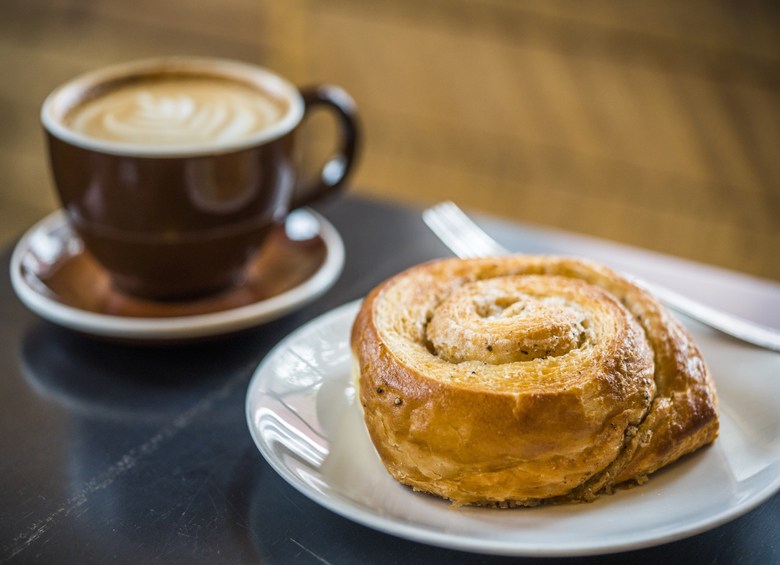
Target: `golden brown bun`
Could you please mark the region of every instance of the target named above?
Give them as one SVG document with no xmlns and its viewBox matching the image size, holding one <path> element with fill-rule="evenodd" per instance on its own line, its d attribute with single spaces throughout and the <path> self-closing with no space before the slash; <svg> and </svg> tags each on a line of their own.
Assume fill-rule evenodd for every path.
<svg viewBox="0 0 780 565">
<path fill-rule="evenodd" d="M 360 371 L 360 396 L 370 437 L 390 474 L 401 483 L 464 504 L 533 505 L 543 501 L 591 500 L 598 494 L 627 481 L 642 482 L 649 473 L 714 440 L 718 433 L 717 402 L 712 380 L 699 351 L 684 328 L 654 297 L 623 277 L 601 265 L 578 259 L 542 256 L 517 256 L 474 260 L 441 260 L 414 267 L 384 282 L 366 297 L 353 327 L 351 343 Z"/>
</svg>

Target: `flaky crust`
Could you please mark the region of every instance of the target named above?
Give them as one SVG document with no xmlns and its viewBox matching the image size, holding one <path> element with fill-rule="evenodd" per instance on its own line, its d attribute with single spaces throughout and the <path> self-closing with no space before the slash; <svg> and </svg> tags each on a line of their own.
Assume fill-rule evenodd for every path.
<svg viewBox="0 0 780 565">
<path fill-rule="evenodd" d="M 643 482 L 649 473 L 714 440 L 718 431 L 716 391 L 701 354 L 683 327 L 656 299 L 635 284 L 602 265 L 579 259 L 545 256 L 516 256 L 473 260 L 441 260 L 414 267 L 377 286 L 364 301 L 352 330 L 351 345 L 359 367 L 360 397 L 369 434 L 388 472 L 402 484 L 452 500 L 456 504 L 534 505 L 544 501 L 590 500 L 626 481 Z"/>
</svg>

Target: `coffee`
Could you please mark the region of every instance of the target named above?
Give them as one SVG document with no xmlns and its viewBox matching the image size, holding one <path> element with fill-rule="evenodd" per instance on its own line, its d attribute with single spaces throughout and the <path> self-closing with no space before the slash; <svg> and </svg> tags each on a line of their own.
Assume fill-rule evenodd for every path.
<svg viewBox="0 0 780 565">
<path fill-rule="evenodd" d="M 285 136 L 299 124 L 304 114 L 304 104 L 299 91 L 284 79 L 264 69 L 235 62 L 184 57 L 144 61 L 111 67 L 83 75 L 55 90 L 45 101 L 41 116 L 45 128 L 57 137 L 81 148 L 119 155 L 138 157 L 175 157 L 219 154 L 247 149 Z"/>
<path fill-rule="evenodd" d="M 130 145 L 194 147 L 241 141 L 257 134 L 280 120 L 285 110 L 286 103 L 251 85 L 225 78 L 179 74 L 170 74 L 145 77 L 118 83 L 90 96 L 67 112 L 63 119 L 63 125 L 77 133 L 94 139 Z"/>
<path fill-rule="evenodd" d="M 341 189 L 350 170 L 356 151 L 357 122 L 353 100 L 341 89 L 325 84 L 300 91 L 285 79 L 263 68 L 231 61 L 183 57 L 173 57 L 122 64 L 82 75 L 56 89 L 45 101 L 40 115 L 47 134 L 50 163 L 58 194 L 70 222 L 89 251 L 110 276 L 112 283 L 122 293 L 156 299 L 191 299 L 237 286 L 245 277 L 245 266 L 264 244 L 269 233 L 284 220 L 289 210 Z M 298 164 L 295 142 L 303 117 L 316 107 L 333 111 L 340 126 L 337 147 L 318 178 L 306 183 L 296 183 Z"/>
</svg>

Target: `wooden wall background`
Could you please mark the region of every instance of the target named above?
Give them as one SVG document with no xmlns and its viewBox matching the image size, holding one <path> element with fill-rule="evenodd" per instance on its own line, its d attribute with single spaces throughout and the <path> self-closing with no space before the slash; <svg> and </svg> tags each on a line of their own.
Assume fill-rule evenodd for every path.
<svg viewBox="0 0 780 565">
<path fill-rule="evenodd" d="M 473 210 L 603 237 L 780 280 L 780 8 L 773 2 L 682 1 L 438 0 L 2 0 L 0 10 L 0 242 L 7 243 L 56 206 L 48 174 L 38 116 L 40 104 L 49 90 L 76 73 L 119 61 L 166 54 L 196 54 L 237 58 L 274 68 L 297 83 L 336 82 L 352 92 L 361 107 L 366 136 L 363 156 L 352 190 L 423 206 L 448 197 Z M 319 137 L 310 147 L 313 156 L 323 149 L 329 125 L 312 120 Z"/>
</svg>

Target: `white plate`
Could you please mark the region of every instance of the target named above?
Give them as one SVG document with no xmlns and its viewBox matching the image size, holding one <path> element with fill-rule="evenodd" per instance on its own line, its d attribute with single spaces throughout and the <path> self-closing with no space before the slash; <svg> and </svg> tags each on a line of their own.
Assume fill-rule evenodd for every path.
<svg viewBox="0 0 780 565">
<path fill-rule="evenodd" d="M 290 484 L 312 500 L 349 519 L 393 535 L 438 546 L 476 552 L 531 556 L 568 556 L 616 552 L 660 544 L 705 531 L 745 513 L 773 495 L 780 485 L 780 354 L 754 348 L 725 338 L 693 322 L 688 323 L 714 374 L 719 393 L 722 431 L 715 443 L 654 474 L 646 485 L 599 498 L 594 503 L 505 510 L 478 508 L 451 509 L 446 501 L 415 492 L 395 482 L 386 472 L 374 450 L 364 426 L 351 377 L 352 361 L 348 338 L 359 303 L 350 303 L 318 318 L 287 337 L 262 361 L 249 386 L 246 407 L 249 429 L 264 458 Z"/>
<path fill-rule="evenodd" d="M 289 241 L 320 238 L 325 247 L 324 260 L 313 274 L 288 290 L 267 298 L 198 314 L 155 316 L 136 316 L 116 315 L 82 308 L 61 301 L 37 272 L 57 265 L 82 253 L 82 244 L 70 228 L 62 210 L 55 211 L 29 229 L 16 245 L 10 262 L 10 272 L 13 288 L 23 303 L 40 316 L 56 324 L 93 335 L 131 341 L 176 341 L 225 334 L 271 321 L 317 298 L 329 289 L 341 273 L 344 262 L 344 249 L 342 240 L 336 229 L 323 217 L 312 210 L 304 208 L 291 212 L 285 224 L 285 232 Z M 182 311 L 191 312 L 194 308 L 186 309 L 193 304 L 182 303 Z M 239 286 L 234 293 L 242 293 Z"/>
</svg>

